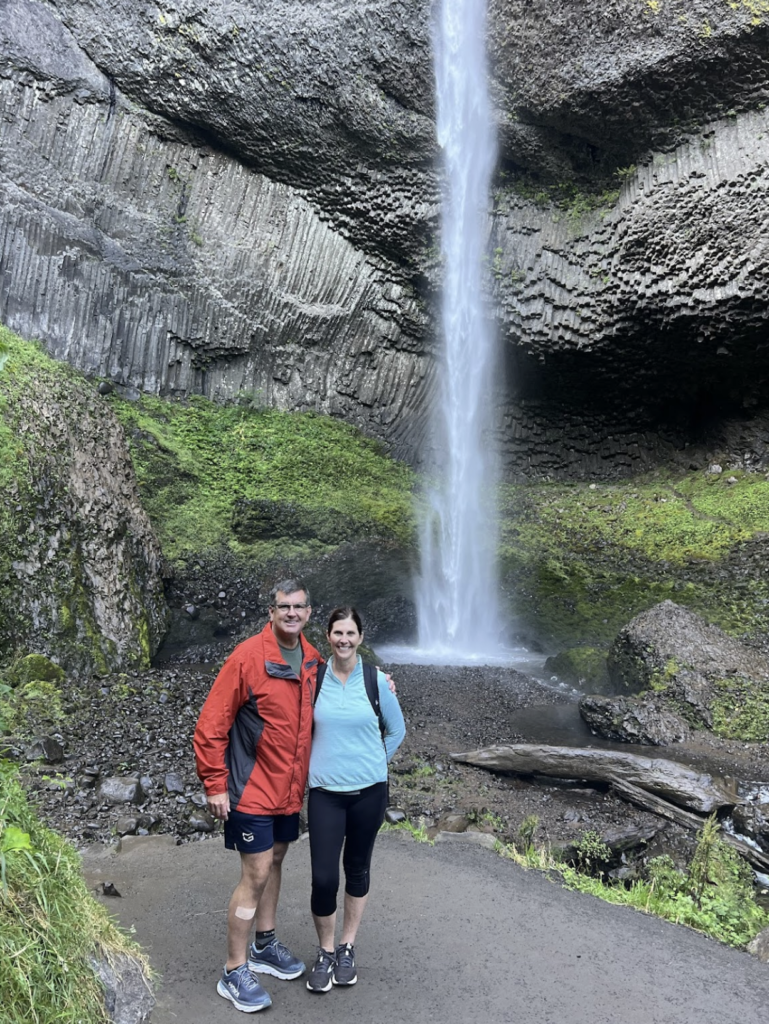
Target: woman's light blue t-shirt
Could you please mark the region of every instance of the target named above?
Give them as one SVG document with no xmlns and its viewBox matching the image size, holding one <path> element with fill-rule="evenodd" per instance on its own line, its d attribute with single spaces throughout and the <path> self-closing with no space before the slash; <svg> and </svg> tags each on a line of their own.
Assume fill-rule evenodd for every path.
<svg viewBox="0 0 769 1024">
<path fill-rule="evenodd" d="M 314 727 L 309 774 L 309 785 L 339 792 L 354 791 L 387 780 L 387 765 L 405 736 L 405 724 L 399 704 L 382 673 L 377 673 L 380 705 L 385 727 L 385 741 L 383 746 L 378 719 L 366 692 L 360 655 L 355 668 L 344 684 L 334 675 L 331 661 L 327 666 L 320 693 L 314 711 Z"/>
</svg>

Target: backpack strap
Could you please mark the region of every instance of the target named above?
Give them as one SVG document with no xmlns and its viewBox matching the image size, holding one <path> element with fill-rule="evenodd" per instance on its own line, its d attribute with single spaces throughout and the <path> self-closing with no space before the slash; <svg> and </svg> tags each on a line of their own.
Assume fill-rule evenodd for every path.
<svg viewBox="0 0 769 1024">
<path fill-rule="evenodd" d="M 326 662 L 321 662 L 317 668 L 315 692 L 313 700 L 313 709 L 317 703 L 327 666 Z"/>
<path fill-rule="evenodd" d="M 363 663 L 363 668 L 364 682 L 368 698 L 377 717 L 383 745 L 385 744 L 385 739 L 386 729 L 381 709 L 379 695 L 379 691 L 376 667 L 367 663 Z"/>
</svg>

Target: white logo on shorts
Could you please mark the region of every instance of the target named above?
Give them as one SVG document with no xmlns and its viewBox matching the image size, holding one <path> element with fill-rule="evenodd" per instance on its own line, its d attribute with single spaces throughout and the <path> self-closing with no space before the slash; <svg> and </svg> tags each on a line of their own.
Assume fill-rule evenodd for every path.
<svg viewBox="0 0 769 1024">
<path fill-rule="evenodd" d="M 254 833 L 249 833 L 243 832 L 242 837 L 243 841 L 248 843 L 253 842 L 254 838 Z"/>
</svg>

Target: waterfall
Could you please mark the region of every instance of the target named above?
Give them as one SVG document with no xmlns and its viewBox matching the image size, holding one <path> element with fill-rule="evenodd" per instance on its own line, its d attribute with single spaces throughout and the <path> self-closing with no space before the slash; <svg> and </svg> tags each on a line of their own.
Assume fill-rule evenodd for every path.
<svg viewBox="0 0 769 1024">
<path fill-rule="evenodd" d="M 484 1 L 480 0 L 441 0 L 434 36 L 438 139 L 444 159 L 444 191 L 441 234 L 444 276 L 441 324 L 443 355 L 440 363 L 434 427 L 442 464 L 433 467 L 435 486 L 428 496 L 429 510 L 421 537 L 421 566 L 416 592 L 420 651 L 434 653 L 436 661 L 482 659 L 500 650 L 501 628 L 496 563 L 496 463 L 490 440 L 495 338 L 483 297 L 490 183 L 496 157 L 496 143 L 487 85 Z"/>
</svg>

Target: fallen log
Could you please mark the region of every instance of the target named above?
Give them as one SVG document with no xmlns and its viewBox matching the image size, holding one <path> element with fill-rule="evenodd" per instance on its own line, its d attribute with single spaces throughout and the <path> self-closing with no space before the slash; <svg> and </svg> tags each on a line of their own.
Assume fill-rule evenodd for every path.
<svg viewBox="0 0 769 1024">
<path fill-rule="evenodd" d="M 542 775 L 565 779 L 579 779 L 609 783 L 626 782 L 657 794 L 676 805 L 705 814 L 734 806 L 738 801 L 736 782 L 702 773 L 687 766 L 666 759 L 646 757 L 625 752 L 588 748 L 577 748 L 523 744 L 493 746 L 470 752 L 450 754 L 453 760 L 493 770 L 529 775 Z"/>
<path fill-rule="evenodd" d="M 698 831 L 703 827 L 704 821 L 698 815 L 685 811 L 650 793 L 644 789 L 626 782 L 613 781 L 610 788 L 620 797 L 642 809 L 654 813 L 691 830 Z M 743 839 L 721 830 L 720 838 L 733 848 L 756 869 L 764 873 L 769 873 L 769 856 Z"/>
</svg>

